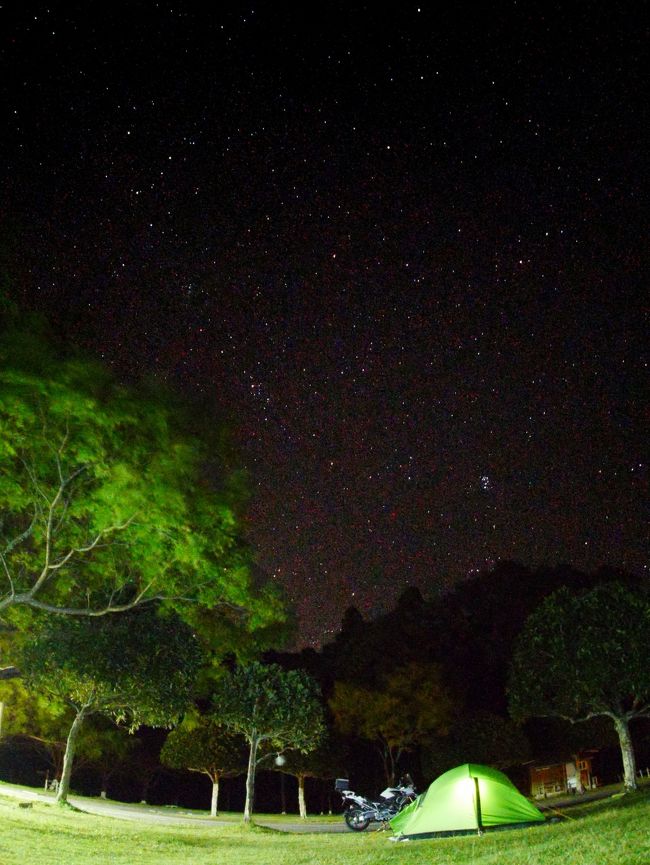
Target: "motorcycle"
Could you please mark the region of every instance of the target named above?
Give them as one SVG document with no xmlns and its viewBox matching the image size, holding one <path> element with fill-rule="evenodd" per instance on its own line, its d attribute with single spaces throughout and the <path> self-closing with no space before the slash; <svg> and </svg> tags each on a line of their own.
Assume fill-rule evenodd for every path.
<svg viewBox="0 0 650 865">
<path fill-rule="evenodd" d="M 416 791 L 411 777 L 407 774 L 401 778 L 396 787 L 388 787 L 380 794 L 380 800 L 371 800 L 352 791 L 348 779 L 335 779 L 335 790 L 341 794 L 345 808 L 344 817 L 347 827 L 354 831 L 363 831 L 373 822 L 386 823 L 416 798 Z"/>
</svg>

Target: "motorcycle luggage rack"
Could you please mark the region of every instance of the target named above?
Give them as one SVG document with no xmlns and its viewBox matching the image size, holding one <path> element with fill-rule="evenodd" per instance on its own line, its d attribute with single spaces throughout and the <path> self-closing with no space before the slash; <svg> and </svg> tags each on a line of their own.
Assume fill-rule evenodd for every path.
<svg viewBox="0 0 650 865">
<path fill-rule="evenodd" d="M 335 781 L 335 791 L 340 792 L 350 789 L 349 783 L 349 779 L 337 778 Z"/>
</svg>

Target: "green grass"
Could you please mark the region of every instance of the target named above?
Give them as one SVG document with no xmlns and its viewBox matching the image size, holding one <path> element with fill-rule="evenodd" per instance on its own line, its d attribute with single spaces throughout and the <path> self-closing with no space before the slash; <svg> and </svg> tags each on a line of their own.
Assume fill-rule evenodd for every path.
<svg viewBox="0 0 650 865">
<path fill-rule="evenodd" d="M 567 817 L 572 818 L 557 824 L 470 837 L 391 843 L 387 832 L 348 833 L 340 835 L 292 835 L 273 830 L 237 825 L 217 827 L 197 822 L 196 826 L 155 826 L 90 815 L 38 803 L 27 809 L 19 808 L 16 800 L 0 797 L 0 865 L 29 865 L 40 862 L 57 865 L 188 865 L 320 865 L 459 865 L 628 865 L 646 865 L 650 860 L 650 794 L 645 793 L 573 807 Z"/>
</svg>

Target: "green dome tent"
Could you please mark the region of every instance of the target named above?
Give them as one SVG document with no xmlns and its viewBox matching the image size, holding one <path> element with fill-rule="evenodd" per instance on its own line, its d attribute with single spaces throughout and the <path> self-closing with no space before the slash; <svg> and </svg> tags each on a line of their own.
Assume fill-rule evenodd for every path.
<svg viewBox="0 0 650 865">
<path fill-rule="evenodd" d="M 448 771 L 438 778 L 407 808 L 390 821 L 391 828 L 402 838 L 421 838 L 439 835 L 470 833 L 492 828 L 544 822 L 545 818 L 541 812 L 516 790 L 512 783 L 502 772 L 482 765 L 465 764 Z"/>
</svg>

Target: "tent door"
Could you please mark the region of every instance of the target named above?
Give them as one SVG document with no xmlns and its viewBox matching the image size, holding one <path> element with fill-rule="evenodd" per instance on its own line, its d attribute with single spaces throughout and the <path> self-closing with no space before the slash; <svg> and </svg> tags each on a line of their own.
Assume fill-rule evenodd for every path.
<svg viewBox="0 0 650 865">
<path fill-rule="evenodd" d="M 476 820 L 478 832 L 480 835 L 483 828 L 482 819 L 481 805 L 479 783 L 479 779 L 476 777 L 474 777 L 475 791 L 475 806 Z"/>
</svg>

